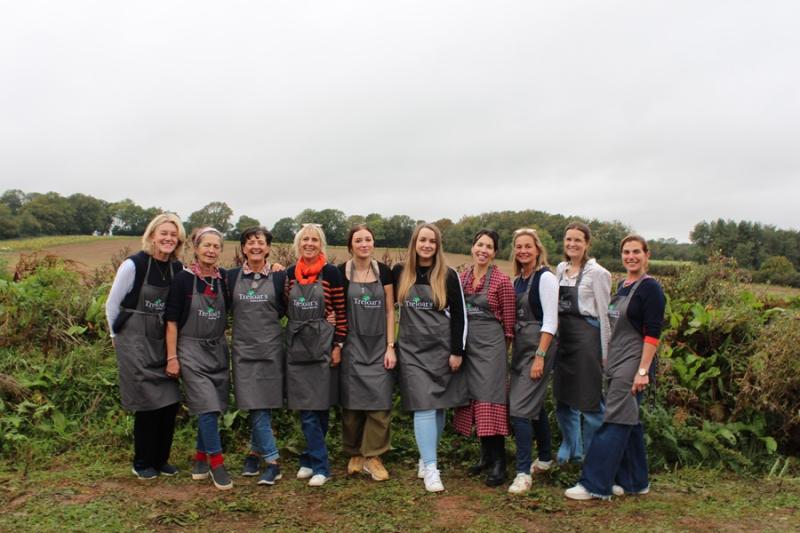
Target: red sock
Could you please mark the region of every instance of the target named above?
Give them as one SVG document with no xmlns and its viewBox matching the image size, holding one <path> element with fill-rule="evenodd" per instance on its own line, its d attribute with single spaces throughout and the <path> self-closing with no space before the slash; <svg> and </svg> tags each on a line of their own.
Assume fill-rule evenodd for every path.
<svg viewBox="0 0 800 533">
<path fill-rule="evenodd" d="M 224 460 L 223 455 L 222 453 L 216 453 L 218 454 L 214 454 L 210 455 L 210 467 L 213 469 L 219 466 L 224 464 Z"/>
<path fill-rule="evenodd" d="M 206 453 L 201 451 L 196 451 L 194 459 L 198 462 L 207 462 L 208 457 Z"/>
</svg>

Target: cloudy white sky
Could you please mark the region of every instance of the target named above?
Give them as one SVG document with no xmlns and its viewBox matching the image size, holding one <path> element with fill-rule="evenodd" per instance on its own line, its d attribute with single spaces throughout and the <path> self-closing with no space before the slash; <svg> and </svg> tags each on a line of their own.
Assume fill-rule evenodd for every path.
<svg viewBox="0 0 800 533">
<path fill-rule="evenodd" d="M 685 242 L 696 221 L 723 218 L 755 220 L 797 230 L 800 193 L 800 30 L 800 5 L 795 1 L 453 1 L 112 1 L 0 1 L 0 190 L 82 192 L 111 201 L 129 197 L 145 207 L 156 205 L 185 215 L 216 199 L 268 225 L 306 209 L 338 208 L 348 214 L 403 214 L 427 220 L 501 210 L 533 210 L 619 220 L 650 237 L 674 237 Z"/>
</svg>

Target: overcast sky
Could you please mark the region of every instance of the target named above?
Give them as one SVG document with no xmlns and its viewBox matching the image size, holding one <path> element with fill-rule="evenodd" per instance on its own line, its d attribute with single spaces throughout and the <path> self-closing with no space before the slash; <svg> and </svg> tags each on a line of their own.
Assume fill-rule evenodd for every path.
<svg viewBox="0 0 800 533">
<path fill-rule="evenodd" d="M 278 218 L 297 215 L 303 208 L 339 208 L 347 214 L 404 214 L 420 219 L 453 218 L 490 211 L 528 209 L 622 221 L 648 237 L 674 237 L 684 242 L 697 221 L 724 218 L 753 220 L 797 230 L 800 193 L 800 3 L 794 1 L 437 1 L 124 1 L 1 1 L 0 6 L 0 190 L 18 188 L 28 192 L 86 193 L 112 202 L 127 197 L 146 207 L 156 205 L 184 216 L 217 199 L 271 227 Z"/>
</svg>

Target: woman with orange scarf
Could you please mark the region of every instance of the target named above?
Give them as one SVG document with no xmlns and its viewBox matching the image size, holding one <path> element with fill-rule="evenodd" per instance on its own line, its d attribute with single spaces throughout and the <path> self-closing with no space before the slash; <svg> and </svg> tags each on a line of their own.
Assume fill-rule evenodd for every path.
<svg viewBox="0 0 800 533">
<path fill-rule="evenodd" d="M 304 224 L 293 240 L 298 262 L 287 269 L 286 296 L 288 321 L 286 331 L 287 352 L 286 389 L 289 409 L 300 410 L 301 427 L 306 440 L 306 450 L 300 455 L 300 467 L 297 473 L 297 479 L 309 479 L 309 486 L 321 486 L 331 477 L 325 438 L 327 433 L 330 407 L 338 402 L 338 368 L 341 358 L 341 348 L 347 334 L 347 321 L 342 281 L 338 267 L 328 263 L 325 254 L 326 241 L 321 226 L 316 224 Z M 335 314 L 335 326 L 330 324 L 325 318 Z"/>
</svg>

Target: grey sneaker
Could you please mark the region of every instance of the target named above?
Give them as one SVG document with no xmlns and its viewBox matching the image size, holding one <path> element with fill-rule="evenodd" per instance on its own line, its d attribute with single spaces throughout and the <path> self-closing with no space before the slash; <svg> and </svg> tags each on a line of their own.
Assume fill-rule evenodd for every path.
<svg viewBox="0 0 800 533">
<path fill-rule="evenodd" d="M 193 480 L 200 480 L 207 479 L 209 475 L 209 464 L 205 461 L 195 461 L 192 470 L 191 474 Z"/>
<path fill-rule="evenodd" d="M 276 463 L 268 463 L 263 474 L 261 476 L 258 481 L 258 485 L 274 485 L 276 481 L 282 478 L 279 465 Z"/>
<path fill-rule="evenodd" d="M 243 466 L 241 475 L 246 477 L 257 476 L 260 471 L 260 457 L 252 454 L 248 454 L 245 458 Z"/>
<path fill-rule="evenodd" d="M 139 469 L 132 467 L 132 472 L 138 479 L 143 480 L 151 480 L 156 479 L 159 475 L 158 471 L 151 467 Z"/>
<path fill-rule="evenodd" d="M 227 490 L 233 488 L 233 483 L 229 475 L 226 470 L 224 465 L 220 465 L 210 470 L 210 475 L 212 479 L 214 485 L 217 489 L 222 490 Z"/>
</svg>

